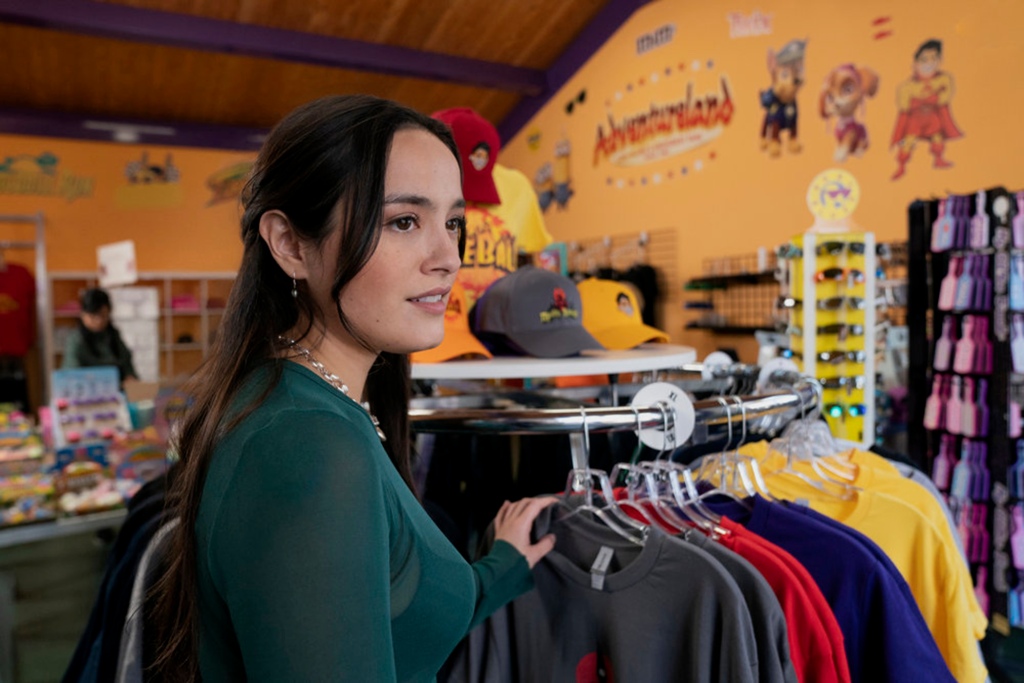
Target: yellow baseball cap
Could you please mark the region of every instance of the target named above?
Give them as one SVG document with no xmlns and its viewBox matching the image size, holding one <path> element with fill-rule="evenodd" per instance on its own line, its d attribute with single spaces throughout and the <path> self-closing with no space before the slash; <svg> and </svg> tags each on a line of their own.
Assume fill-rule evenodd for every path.
<svg viewBox="0 0 1024 683">
<path fill-rule="evenodd" d="M 460 283 L 455 282 L 450 292 L 445 315 L 444 326 L 445 334 L 442 343 L 436 347 L 411 354 L 410 359 L 412 363 L 437 363 L 465 356 L 472 356 L 492 358 L 492 354 L 471 332 L 468 319 L 469 310 L 466 301 L 465 291 Z"/>
<path fill-rule="evenodd" d="M 640 308 L 635 295 L 629 286 L 614 281 L 591 278 L 577 284 L 581 298 L 583 327 L 608 349 L 619 350 L 630 349 L 646 342 L 668 342 L 668 335 L 661 331 L 643 323 Z"/>
</svg>

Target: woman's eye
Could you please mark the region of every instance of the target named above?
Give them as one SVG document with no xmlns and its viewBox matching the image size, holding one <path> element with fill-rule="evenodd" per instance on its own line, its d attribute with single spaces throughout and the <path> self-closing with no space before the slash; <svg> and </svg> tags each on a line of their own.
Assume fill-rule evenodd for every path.
<svg viewBox="0 0 1024 683">
<path fill-rule="evenodd" d="M 414 218 L 410 216 L 403 216 L 394 219 L 389 223 L 399 231 L 408 231 L 415 227 L 416 222 Z"/>
<path fill-rule="evenodd" d="M 448 230 L 458 233 L 464 230 L 466 225 L 466 221 L 464 217 L 457 218 L 453 218 L 448 220 L 446 225 Z"/>
</svg>

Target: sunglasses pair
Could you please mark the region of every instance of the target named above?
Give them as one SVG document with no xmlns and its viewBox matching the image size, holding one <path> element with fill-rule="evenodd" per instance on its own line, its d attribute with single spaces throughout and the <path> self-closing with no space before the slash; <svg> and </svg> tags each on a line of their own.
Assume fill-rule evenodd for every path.
<svg viewBox="0 0 1024 683">
<path fill-rule="evenodd" d="M 841 389 L 846 388 L 851 389 L 863 389 L 865 386 L 865 378 L 861 376 L 844 377 L 840 377 L 828 378 L 820 380 L 824 389 Z"/>
<path fill-rule="evenodd" d="M 818 335 L 834 335 L 844 338 L 848 336 L 862 336 L 864 333 L 864 326 L 859 324 L 839 323 L 817 326 L 816 331 Z M 794 325 L 788 328 L 789 334 L 795 336 L 803 336 L 803 329 L 799 326 Z"/>
<path fill-rule="evenodd" d="M 857 404 L 845 405 L 836 403 L 824 404 L 824 409 L 829 416 L 837 419 L 842 418 L 847 414 L 852 417 L 861 417 L 865 415 L 867 407 L 863 404 Z"/>
<path fill-rule="evenodd" d="M 844 307 L 854 310 L 863 310 L 866 306 L 866 300 L 861 297 L 846 297 L 841 296 L 821 299 L 816 302 L 816 307 L 821 310 L 838 310 Z M 780 297 L 776 305 L 781 308 L 795 308 L 803 306 L 803 301 L 790 297 Z"/>
<path fill-rule="evenodd" d="M 844 280 L 852 284 L 860 284 L 865 282 L 865 275 L 863 271 L 858 269 L 833 267 L 815 273 L 815 282 L 835 281 L 840 282 Z"/>
<path fill-rule="evenodd" d="M 819 255 L 837 255 L 841 254 L 845 251 L 852 254 L 858 254 L 863 255 L 865 252 L 865 244 L 860 242 L 825 241 L 816 246 L 816 253 Z"/>
<path fill-rule="evenodd" d="M 837 255 L 841 254 L 845 251 L 849 253 L 863 255 L 866 251 L 865 243 L 859 242 L 827 241 L 816 246 L 816 251 L 817 255 Z M 790 244 L 784 244 L 777 248 L 777 256 L 782 259 L 794 259 L 803 257 L 803 249 L 798 246 Z"/>
<path fill-rule="evenodd" d="M 839 350 L 832 350 L 828 351 L 822 351 L 815 354 L 816 359 L 826 363 L 837 364 L 844 362 L 863 363 L 866 359 L 866 352 L 862 350 L 853 350 L 849 351 Z M 803 359 L 803 353 L 796 351 L 790 351 L 789 355 L 794 358 Z"/>
</svg>

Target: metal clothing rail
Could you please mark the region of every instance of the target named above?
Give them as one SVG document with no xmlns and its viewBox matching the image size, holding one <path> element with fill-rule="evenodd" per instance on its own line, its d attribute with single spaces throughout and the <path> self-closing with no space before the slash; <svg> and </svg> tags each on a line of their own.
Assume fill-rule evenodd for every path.
<svg viewBox="0 0 1024 683">
<path fill-rule="evenodd" d="M 661 406 L 623 407 L 496 408 L 417 408 L 415 399 L 409 414 L 413 431 L 433 433 L 477 433 L 522 435 L 582 433 L 584 429 L 591 433 L 626 431 L 664 427 L 673 424 L 672 410 L 663 410 Z M 757 396 L 744 396 L 726 405 L 714 399 L 695 402 L 695 427 L 688 445 L 726 444 L 732 421 L 734 433 L 745 421 L 747 437 L 775 435 L 793 419 L 812 412 L 818 406 L 819 394 L 813 383 L 795 381 L 790 388 Z M 799 376 L 789 379 L 800 380 Z"/>
</svg>

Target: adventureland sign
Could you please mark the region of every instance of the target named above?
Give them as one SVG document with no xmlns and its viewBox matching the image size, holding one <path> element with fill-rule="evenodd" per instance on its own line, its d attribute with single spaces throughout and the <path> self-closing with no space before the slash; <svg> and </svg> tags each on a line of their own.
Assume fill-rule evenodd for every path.
<svg viewBox="0 0 1024 683">
<path fill-rule="evenodd" d="M 678 155 L 708 143 L 717 138 L 730 123 L 735 111 L 727 79 L 724 75 L 719 78 L 719 90 L 695 96 L 693 81 L 687 83 L 685 97 L 662 104 L 653 101 L 647 109 L 617 118 L 609 111 L 607 123 L 598 125 L 593 160 L 594 167 L 605 161 L 624 167 L 644 165 Z"/>
</svg>

